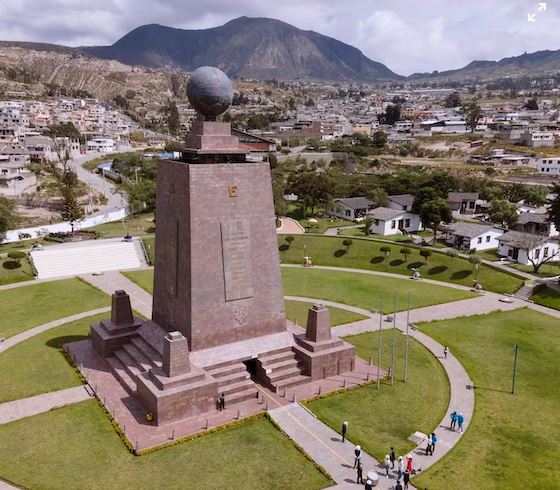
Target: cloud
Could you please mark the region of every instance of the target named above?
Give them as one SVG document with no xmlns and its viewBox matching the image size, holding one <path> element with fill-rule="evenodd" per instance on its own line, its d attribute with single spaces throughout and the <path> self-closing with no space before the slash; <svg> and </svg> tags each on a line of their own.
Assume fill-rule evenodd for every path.
<svg viewBox="0 0 560 490">
<path fill-rule="evenodd" d="M 538 1 L 514 0 L 475 0 L 458 2 L 445 0 L 346 0 L 340 3 L 329 0 L 284 0 L 280 2 L 267 0 L 204 0 L 105 0 L 0 0 L 0 34 L 3 39 L 54 43 L 74 46 L 111 44 L 131 30 L 143 24 L 156 23 L 179 28 L 199 29 L 217 26 L 242 15 L 274 17 L 301 28 L 313 30 L 356 46 L 372 59 L 383 62 L 396 72 L 407 74 L 414 72 L 458 68 L 475 59 L 496 59 L 544 49 L 560 49 L 560 42 L 556 33 L 560 15 L 559 8 L 550 1 L 546 12 L 538 12 Z M 537 20 L 534 24 L 527 21 L 527 13 L 537 12 Z"/>
</svg>

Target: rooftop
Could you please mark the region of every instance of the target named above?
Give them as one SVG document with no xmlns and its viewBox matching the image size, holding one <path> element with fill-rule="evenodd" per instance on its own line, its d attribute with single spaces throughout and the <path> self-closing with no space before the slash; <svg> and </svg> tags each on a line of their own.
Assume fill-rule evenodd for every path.
<svg viewBox="0 0 560 490">
<path fill-rule="evenodd" d="M 473 238 L 486 233 L 494 229 L 501 229 L 493 226 L 473 223 L 460 222 L 456 222 L 448 227 L 449 231 L 456 235 L 468 238 Z"/>
<path fill-rule="evenodd" d="M 498 237 L 498 241 L 514 247 L 521 248 L 526 248 L 530 249 L 551 241 L 550 237 L 515 231 L 509 231 L 502 235 L 503 236 Z"/>
<path fill-rule="evenodd" d="M 375 219 L 385 221 L 393 219 L 403 214 L 405 211 L 401 210 L 397 210 L 392 208 L 379 207 L 370 211 L 367 215 Z"/>
<path fill-rule="evenodd" d="M 388 197 L 389 200 L 403 206 L 412 206 L 414 202 L 414 198 L 415 197 L 410 194 L 403 194 L 399 195 L 395 195 L 389 196 Z"/>
<path fill-rule="evenodd" d="M 447 201 L 452 202 L 456 202 L 476 200 L 479 198 L 479 193 L 457 192 L 449 192 L 447 197 Z"/>
<path fill-rule="evenodd" d="M 374 205 L 373 201 L 365 197 L 356 197 L 352 198 L 341 198 L 333 200 L 338 203 L 341 203 L 350 208 L 355 209 L 364 209 Z"/>
</svg>

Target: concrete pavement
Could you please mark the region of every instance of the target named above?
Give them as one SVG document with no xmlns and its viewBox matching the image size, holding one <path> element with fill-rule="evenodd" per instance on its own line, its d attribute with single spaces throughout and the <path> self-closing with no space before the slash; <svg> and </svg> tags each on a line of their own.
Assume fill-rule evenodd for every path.
<svg viewBox="0 0 560 490">
<path fill-rule="evenodd" d="M 40 414 L 63 406 L 80 402 L 91 398 L 84 385 L 75 387 L 8 402 L 0 404 L 0 425 L 24 418 Z"/>
</svg>

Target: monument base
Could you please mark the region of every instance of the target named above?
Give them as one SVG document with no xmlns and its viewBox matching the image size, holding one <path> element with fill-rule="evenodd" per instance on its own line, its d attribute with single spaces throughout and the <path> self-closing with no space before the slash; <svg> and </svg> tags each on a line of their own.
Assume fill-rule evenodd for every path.
<svg viewBox="0 0 560 490">
<path fill-rule="evenodd" d="M 111 319 L 105 319 L 98 323 L 92 325 L 90 330 L 93 347 L 100 356 L 104 357 L 108 357 L 112 355 L 117 351 L 123 348 L 123 346 L 131 341 L 131 338 L 138 335 L 138 328 L 145 322 L 141 318 L 133 317 L 133 322 L 122 325 L 115 325 Z"/>
<path fill-rule="evenodd" d="M 154 369 L 144 373 L 137 377 L 136 384 L 137 388 L 136 393 L 141 403 L 153 417 L 156 424 L 161 425 L 215 410 L 218 397 L 218 383 L 202 369 L 192 366 L 189 373 L 171 377 L 166 376 L 163 372 Z"/>
</svg>

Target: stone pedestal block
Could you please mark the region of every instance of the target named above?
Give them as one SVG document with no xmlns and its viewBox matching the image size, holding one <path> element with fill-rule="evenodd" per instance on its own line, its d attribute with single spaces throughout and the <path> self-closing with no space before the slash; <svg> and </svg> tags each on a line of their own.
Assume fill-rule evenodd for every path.
<svg viewBox="0 0 560 490">
<path fill-rule="evenodd" d="M 123 290 L 117 290 L 112 296 L 111 321 L 114 325 L 125 325 L 133 323 L 133 315 L 129 295 Z"/>
<path fill-rule="evenodd" d="M 167 377 L 173 377 L 186 374 L 191 371 L 191 367 L 189 357 L 188 343 L 185 337 L 179 332 L 170 332 L 164 340 L 163 363 L 163 371 Z"/>
<path fill-rule="evenodd" d="M 312 342 L 321 342 L 331 340 L 331 329 L 329 311 L 324 305 L 319 304 L 315 304 L 309 309 L 306 332 L 306 339 Z"/>
<path fill-rule="evenodd" d="M 186 137 L 186 145 L 189 150 L 196 150 L 204 152 L 221 153 L 237 153 L 235 152 L 246 153 L 240 149 L 239 139 L 231 134 L 231 124 L 222 122 L 197 120 L 192 123 L 191 131 Z"/>
</svg>

